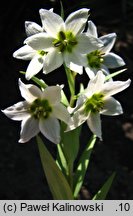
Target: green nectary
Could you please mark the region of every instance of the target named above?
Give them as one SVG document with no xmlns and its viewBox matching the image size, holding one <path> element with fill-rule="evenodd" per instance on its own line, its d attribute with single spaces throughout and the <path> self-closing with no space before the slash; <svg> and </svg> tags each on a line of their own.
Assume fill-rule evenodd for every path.
<svg viewBox="0 0 133 216">
<path fill-rule="evenodd" d="M 38 50 L 38 54 L 41 56 L 43 56 L 47 54 L 48 53 L 43 50 Z"/>
<path fill-rule="evenodd" d="M 50 113 L 52 112 L 52 108 L 49 104 L 48 100 L 44 99 L 39 99 L 39 98 L 35 100 L 29 107 L 29 111 L 34 118 L 37 119 L 44 118 L 44 119 L 48 118 Z"/>
<path fill-rule="evenodd" d="M 104 53 L 103 54 L 100 50 L 96 50 L 88 54 L 87 55 L 88 65 L 92 68 L 96 68 L 96 69 L 100 68 L 101 65 L 104 61 L 103 57 Z"/>
<path fill-rule="evenodd" d="M 87 115 L 89 112 L 95 113 L 99 112 L 103 107 L 104 103 L 103 97 L 105 96 L 101 93 L 96 93 L 98 94 L 94 94 L 89 98 L 85 101 L 85 106 L 84 110 Z"/>
<path fill-rule="evenodd" d="M 54 47 L 57 47 L 58 48 L 60 52 L 69 51 L 67 52 L 72 52 L 73 47 L 78 43 L 75 36 L 74 36 L 72 32 L 65 32 L 61 31 L 58 33 L 57 40 L 56 38 L 53 42 Z"/>
</svg>

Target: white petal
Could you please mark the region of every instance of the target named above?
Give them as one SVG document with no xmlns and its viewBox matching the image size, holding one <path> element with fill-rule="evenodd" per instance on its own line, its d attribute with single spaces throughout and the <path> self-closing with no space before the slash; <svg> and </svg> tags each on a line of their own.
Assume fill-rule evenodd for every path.
<svg viewBox="0 0 133 216">
<path fill-rule="evenodd" d="M 80 74 L 83 74 L 83 66 L 75 64 L 72 62 L 71 61 L 69 66 L 70 70 L 71 70 Z"/>
<path fill-rule="evenodd" d="M 58 68 L 63 64 L 63 60 L 62 53 L 55 49 L 51 49 L 51 50 L 46 56 L 43 67 L 43 72 L 46 74 L 53 71 L 54 70 Z"/>
<path fill-rule="evenodd" d="M 88 24 L 87 33 L 97 38 L 98 38 L 98 36 L 97 29 L 95 25 L 92 21 L 88 21 Z"/>
<path fill-rule="evenodd" d="M 13 120 L 21 121 L 22 120 L 28 117 L 29 115 L 28 111 L 27 113 L 28 103 L 25 101 L 21 101 L 23 102 L 19 102 L 15 104 L 14 105 L 9 107 L 4 110 L 1 111 L 9 118 Z"/>
<path fill-rule="evenodd" d="M 87 120 L 87 123 L 89 127 L 93 134 L 94 134 L 101 139 L 102 139 L 101 123 L 100 114 L 99 113 L 95 114 L 92 114 L 92 112 Z"/>
<path fill-rule="evenodd" d="M 20 138 L 19 142 L 22 143 L 28 142 L 28 141 L 39 133 L 38 120 L 33 118 L 34 117 L 29 117 L 31 118 L 24 119 L 22 122 L 21 127 Z"/>
<path fill-rule="evenodd" d="M 37 23 L 29 21 L 26 21 L 25 24 L 25 30 L 28 37 L 35 34 L 39 33 L 43 31 L 42 27 L 37 24 Z"/>
<path fill-rule="evenodd" d="M 84 33 L 83 33 L 78 36 L 77 37 L 78 44 L 75 46 L 75 50 L 79 53 L 81 53 L 86 54 L 98 49 L 102 47 L 103 45 L 103 44 L 99 39 L 92 36 L 88 34 Z"/>
<path fill-rule="evenodd" d="M 103 43 L 104 45 L 102 49 L 101 47 L 101 49 L 103 53 L 107 53 L 110 52 L 110 51 L 113 47 L 116 40 L 116 33 L 111 33 L 106 35 L 105 35 L 99 38 Z"/>
<path fill-rule="evenodd" d="M 49 118 L 47 119 L 40 119 L 39 124 L 39 128 L 43 135 L 52 142 L 56 144 L 60 143 L 60 125 L 58 120 L 54 118 Z"/>
<path fill-rule="evenodd" d="M 50 86 L 46 88 L 45 88 L 42 94 L 42 98 L 43 98 L 48 100 L 50 104 L 54 105 L 60 103 L 61 99 L 61 88 L 58 86 Z"/>
<path fill-rule="evenodd" d="M 56 118 L 66 123 L 67 125 L 70 120 L 70 116 L 69 112 L 68 112 L 66 107 L 60 103 L 60 104 L 53 106 L 52 113 L 51 115 Z"/>
<path fill-rule="evenodd" d="M 69 15 L 65 22 L 66 26 L 66 30 L 69 31 L 73 32 L 75 35 L 82 32 L 84 29 L 87 21 L 89 9 L 84 8 L 79 10 L 78 10 L 74 12 Z"/>
<path fill-rule="evenodd" d="M 86 68 L 85 66 L 85 70 L 90 79 L 94 78 L 98 71 L 99 70 L 95 69 L 93 70 L 91 67 L 87 66 Z"/>
<path fill-rule="evenodd" d="M 112 95 L 116 95 L 115 94 L 120 92 L 127 88 L 130 85 L 131 81 L 129 78 L 127 81 L 116 81 L 112 82 L 114 81 L 107 82 L 104 84 L 102 90 L 101 88 L 101 92 L 105 95 L 106 98 Z"/>
<path fill-rule="evenodd" d="M 36 55 L 36 51 L 34 49 L 27 45 L 24 45 L 24 46 L 14 52 L 13 55 L 14 58 L 26 60 L 30 60 Z"/>
<path fill-rule="evenodd" d="M 110 52 L 111 53 L 109 53 L 104 56 L 104 64 L 109 68 L 115 68 L 120 67 L 125 65 L 125 63 L 123 59 L 119 56 L 115 54 Z"/>
<path fill-rule="evenodd" d="M 51 35 L 51 36 L 56 38 L 57 37 L 57 33 L 62 30 L 64 30 L 64 22 L 62 18 L 58 15 L 53 12 L 49 11 L 50 10 L 40 9 L 39 11 L 40 15 L 44 30 L 50 35 Z"/>
<path fill-rule="evenodd" d="M 84 107 L 82 106 L 81 108 L 76 111 L 72 117 L 70 122 L 69 122 L 67 127 L 66 132 L 74 129 L 78 127 L 84 123 L 88 118 L 90 113 L 87 115 L 85 115 L 84 111 Z"/>
<path fill-rule="evenodd" d="M 46 51 L 49 51 L 53 45 L 52 44 L 52 43 L 54 39 L 48 35 L 49 34 L 42 32 L 44 33 L 39 33 L 31 36 L 27 38 L 24 42 L 25 43 L 32 47 L 33 49 L 38 50 L 42 50 L 42 49 Z"/>
<path fill-rule="evenodd" d="M 86 93 L 84 94 L 88 97 L 90 97 L 92 94 L 101 92 L 102 87 L 103 89 L 105 78 L 105 76 L 102 71 L 98 71 L 96 76 L 90 80 L 87 88 L 84 93 Z"/>
<path fill-rule="evenodd" d="M 117 100 L 112 97 L 107 98 L 104 102 L 104 106 L 101 112 L 100 113 L 104 115 L 108 115 L 113 116 L 122 114 L 123 112 L 121 105 Z"/>
<path fill-rule="evenodd" d="M 84 73 L 83 72 L 83 65 L 87 64 L 86 63 L 86 59 L 85 55 L 83 55 L 74 51 L 71 53 L 67 53 L 69 52 L 64 53 L 64 60 L 67 67 L 71 69 L 71 70 L 76 72 L 80 74 Z"/>
<path fill-rule="evenodd" d="M 25 85 L 19 78 L 19 86 L 22 97 L 28 102 L 30 103 L 34 101 L 36 98 L 41 97 L 42 92 L 41 91 L 37 86 L 29 84 Z"/>
<path fill-rule="evenodd" d="M 36 55 L 30 62 L 26 71 L 26 79 L 29 80 L 30 79 L 40 71 L 43 67 L 43 59 L 37 55 Z"/>
</svg>

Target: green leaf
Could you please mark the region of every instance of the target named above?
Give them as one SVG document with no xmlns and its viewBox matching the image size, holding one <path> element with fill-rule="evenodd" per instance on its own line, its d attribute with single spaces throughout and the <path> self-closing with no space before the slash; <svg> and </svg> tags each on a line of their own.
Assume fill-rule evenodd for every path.
<svg viewBox="0 0 133 216">
<path fill-rule="evenodd" d="M 33 81 L 37 84 L 42 88 L 44 89 L 48 86 L 44 81 L 37 78 L 37 77 L 34 76 L 30 79 Z M 21 74 L 25 74 L 27 72 L 20 71 Z"/>
<path fill-rule="evenodd" d="M 84 180 L 85 175 L 90 161 L 90 157 L 96 141 L 96 137 L 94 134 L 91 139 L 89 141 L 87 145 L 80 158 L 75 174 L 74 179 L 75 180 L 74 185 L 74 197 L 77 198 L 78 194 L 79 193 Z"/>
<path fill-rule="evenodd" d="M 107 195 L 109 191 L 111 186 L 116 174 L 114 171 L 113 173 L 108 179 L 97 193 L 93 198 L 93 200 L 105 200 Z"/>
<path fill-rule="evenodd" d="M 37 140 L 40 156 L 44 172 L 47 179 L 48 184 L 54 199 L 57 200 L 73 200 L 73 197 L 72 192 L 68 183 L 61 171 L 57 165 L 55 161 L 52 156 L 47 149 L 39 136 L 37 136 Z"/>
<path fill-rule="evenodd" d="M 107 76 L 106 77 L 105 79 L 106 81 L 122 73 L 127 70 L 126 68 L 121 70 L 120 70 L 116 72 L 112 73 Z"/>
<path fill-rule="evenodd" d="M 68 174 L 68 168 L 67 161 L 66 160 L 63 152 L 60 144 L 57 145 L 58 151 L 57 158 L 56 162 L 61 170 L 62 170 L 63 173 L 66 177 Z"/>
<path fill-rule="evenodd" d="M 77 128 L 73 130 L 68 132 L 64 132 L 66 128 L 66 124 L 62 122 L 61 125 L 61 138 L 62 136 L 61 145 L 62 149 L 65 157 L 67 161 L 67 163 L 72 164 L 76 158 L 79 150 L 79 138 L 81 130 L 81 127 L 83 126 L 77 127 Z"/>
</svg>

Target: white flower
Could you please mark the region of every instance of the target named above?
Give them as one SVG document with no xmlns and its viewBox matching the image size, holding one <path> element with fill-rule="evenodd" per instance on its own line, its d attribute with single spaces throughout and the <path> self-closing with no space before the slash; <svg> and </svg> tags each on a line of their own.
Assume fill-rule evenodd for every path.
<svg viewBox="0 0 133 216">
<path fill-rule="evenodd" d="M 90 53 L 89 52 L 86 56 L 86 60 L 85 69 L 90 79 L 93 78 L 98 71 L 98 70 L 102 70 L 104 73 L 105 74 L 109 74 L 109 69 L 117 68 L 125 65 L 125 63 L 123 59 L 119 56 L 111 52 L 110 52 L 116 40 L 116 35 L 115 33 L 112 33 L 99 37 L 99 39 L 103 42 L 104 46 L 95 50 Z M 98 38 L 98 36 L 97 29 L 93 22 L 92 21 L 88 21 L 88 27 L 87 31 L 88 35 L 92 35 L 93 37 Z"/>
<path fill-rule="evenodd" d="M 34 22 L 30 21 L 26 21 L 25 24 L 25 30 L 28 37 L 30 36 L 41 32 L 45 32 L 45 29 L 41 26 Z M 52 7 L 49 11 L 53 12 L 53 8 Z"/>
<path fill-rule="evenodd" d="M 68 17 L 64 23 L 63 19 L 60 16 L 48 10 L 40 9 L 40 14 L 43 26 L 46 32 L 39 33 L 31 36 L 26 39 L 24 42 L 35 50 L 44 50 L 49 53 L 47 53 L 43 66 L 43 72 L 46 74 L 60 67 L 64 63 L 72 70 L 81 74 L 83 71 L 82 65 L 84 64 L 85 58 L 83 55 L 97 49 L 103 45 L 99 39 L 92 36 L 89 36 L 85 33 L 83 33 L 86 23 L 88 16 L 89 9 L 84 8 L 72 13 Z"/>
<path fill-rule="evenodd" d="M 87 88 L 82 95 L 78 98 L 76 106 L 74 110 L 73 111 L 73 122 L 69 124 L 66 131 L 72 130 L 84 123 L 86 120 L 90 129 L 95 135 L 101 139 L 102 139 L 101 125 L 100 114 L 113 116 L 122 114 L 123 112 L 121 105 L 117 100 L 110 96 L 117 94 L 115 93 L 117 93 L 122 91 L 127 88 L 130 84 L 131 80 L 129 79 L 126 81 L 111 81 L 105 82 L 105 75 L 101 72 L 103 71 L 99 71 L 95 77 L 91 79 L 89 83 Z"/>
<path fill-rule="evenodd" d="M 36 50 L 31 47 L 27 45 L 24 45 L 24 46 L 20 48 L 13 53 L 13 57 L 19 59 L 26 60 L 30 61 L 30 62 L 26 70 L 26 74 L 25 76 L 28 81 L 30 79 L 39 72 L 43 67 L 43 66 L 47 52 L 44 49 L 40 50 Z M 26 21 L 25 24 L 25 30 L 28 37 L 32 35 L 39 34 L 37 33 L 45 32 L 45 29 L 36 23 L 31 21 Z M 53 11 L 52 7 L 49 11 L 53 12 Z"/>
<path fill-rule="evenodd" d="M 20 79 L 19 81 L 19 86 L 21 93 L 22 97 L 26 100 L 16 103 L 15 105 L 11 106 L 4 110 L 2 110 L 5 115 L 13 120 L 18 120 L 22 121 L 21 126 L 20 138 L 19 142 L 24 143 L 28 141 L 39 133 L 39 131 L 48 139 L 52 142 L 58 144 L 60 141 L 60 124 L 58 120 L 57 119 L 63 121 L 67 124 L 70 120 L 70 116 L 66 108 L 60 103 L 61 99 L 61 88 L 58 86 L 51 86 L 44 89 L 44 91 L 41 91 L 37 86 L 28 84 L 29 85 L 25 85 Z"/>
<path fill-rule="evenodd" d="M 30 62 L 26 70 L 26 72 L 25 76 L 27 80 L 31 79 L 31 78 L 39 72 L 40 72 L 40 71 L 43 67 L 43 66 L 47 53 L 45 50 L 36 50 L 31 47 L 27 45 L 25 45 L 13 53 L 13 57 L 18 59 L 27 60 L 29 61 L 30 59 Z"/>
</svg>

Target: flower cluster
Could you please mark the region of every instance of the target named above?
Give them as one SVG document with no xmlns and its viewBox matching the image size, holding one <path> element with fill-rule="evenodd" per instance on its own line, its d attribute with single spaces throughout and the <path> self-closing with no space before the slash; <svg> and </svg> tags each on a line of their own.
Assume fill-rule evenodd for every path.
<svg viewBox="0 0 133 216">
<path fill-rule="evenodd" d="M 27 37 L 24 41 L 24 46 L 13 53 L 13 57 L 24 60 L 28 60 L 29 64 L 26 70 L 25 77 L 28 81 L 31 79 L 41 71 L 45 74 L 49 73 L 60 67 L 62 64 L 72 75 L 72 72 L 78 73 L 82 75 L 84 70 L 88 75 L 88 87 L 78 94 L 76 105 L 72 110 L 70 106 L 63 103 L 62 94 L 62 87 L 57 85 L 53 86 L 46 86 L 41 89 L 34 85 L 29 84 L 25 85 L 19 78 L 19 88 L 22 96 L 25 100 L 7 108 L 3 111 L 6 116 L 14 120 L 18 120 L 22 121 L 21 126 L 20 138 L 19 142 L 26 142 L 39 133 L 39 131 L 48 139 L 52 142 L 57 144 L 61 141 L 60 132 L 60 122 L 63 121 L 67 125 L 66 132 L 75 129 L 86 121 L 90 129 L 97 137 L 102 138 L 100 114 L 105 115 L 118 115 L 123 113 L 122 108 L 119 102 L 111 96 L 127 88 L 130 84 L 130 79 L 126 81 L 113 81 L 112 79 L 107 81 L 106 76 L 110 73 L 109 69 L 118 68 L 126 64 L 122 58 L 111 51 L 116 40 L 116 34 L 112 33 L 98 37 L 97 29 L 95 25 L 92 21 L 88 21 L 89 13 L 89 9 L 84 8 L 72 13 L 64 21 L 62 17 L 52 11 L 53 9 L 48 10 L 42 9 L 39 10 L 42 26 L 40 26 L 33 22 L 25 21 L 25 28 Z M 68 75 L 68 82 L 70 81 Z"/>
</svg>

